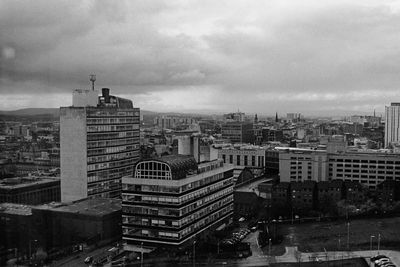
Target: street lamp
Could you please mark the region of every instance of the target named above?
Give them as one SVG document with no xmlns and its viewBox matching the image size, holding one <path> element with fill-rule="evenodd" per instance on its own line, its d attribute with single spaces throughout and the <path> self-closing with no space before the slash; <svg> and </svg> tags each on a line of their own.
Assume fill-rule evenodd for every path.
<svg viewBox="0 0 400 267">
<path fill-rule="evenodd" d="M 29 240 L 29 257 L 30 261 L 32 257 L 32 241 L 35 242 L 37 242 L 36 238 L 35 240 Z"/>
<path fill-rule="evenodd" d="M 370 238 L 370 251 L 372 251 L 372 238 L 376 237 L 373 235 L 371 235 Z"/>
<path fill-rule="evenodd" d="M 195 267 L 195 248 L 196 240 L 194 240 L 193 245 L 193 267 Z"/>
<path fill-rule="evenodd" d="M 143 267 L 143 242 L 141 242 L 141 267 Z"/>
<path fill-rule="evenodd" d="M 377 247 L 378 251 L 378 256 L 380 253 L 380 242 L 381 236 L 379 232 L 378 237 L 378 249 Z"/>
<path fill-rule="evenodd" d="M 271 243 L 272 239 L 270 237 L 269 239 L 269 253 L 268 253 L 271 258 Z"/>
</svg>

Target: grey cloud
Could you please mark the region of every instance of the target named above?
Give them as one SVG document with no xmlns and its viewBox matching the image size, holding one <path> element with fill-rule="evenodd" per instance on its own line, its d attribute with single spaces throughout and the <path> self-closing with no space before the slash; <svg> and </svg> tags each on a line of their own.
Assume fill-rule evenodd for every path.
<svg viewBox="0 0 400 267">
<path fill-rule="evenodd" d="M 278 109 L 281 105 L 265 100 L 252 99 L 250 92 L 254 95 L 265 92 L 280 94 L 303 92 L 316 93 L 374 90 L 395 90 L 400 82 L 399 69 L 400 39 L 398 35 L 400 16 L 386 7 L 377 5 L 366 7 L 348 4 L 340 4 L 324 8 L 305 7 L 302 11 L 285 14 L 285 10 L 275 9 L 274 2 L 255 9 L 255 15 L 245 13 L 247 4 L 241 3 L 237 11 L 223 13 L 230 8 L 229 3 L 163 1 L 39 1 L 31 2 L 6 0 L 0 3 L 0 48 L 2 52 L 0 60 L 0 94 L 12 89 L 16 93 L 26 93 L 26 85 L 32 82 L 32 92 L 67 92 L 76 87 L 88 86 L 88 75 L 93 72 L 98 76 L 97 85 L 115 87 L 119 93 L 140 94 L 206 86 L 215 88 L 215 95 L 230 95 L 209 101 L 225 101 L 215 105 L 227 107 L 245 105 L 244 98 L 249 109 L 267 102 L 271 109 Z M 209 31 L 196 24 L 192 31 L 182 32 L 181 27 L 203 20 Z M 300 99 L 298 109 L 304 109 L 319 104 Z M 336 104 L 335 100 L 323 100 L 325 105 Z M 355 105 L 356 101 L 345 105 Z"/>
</svg>

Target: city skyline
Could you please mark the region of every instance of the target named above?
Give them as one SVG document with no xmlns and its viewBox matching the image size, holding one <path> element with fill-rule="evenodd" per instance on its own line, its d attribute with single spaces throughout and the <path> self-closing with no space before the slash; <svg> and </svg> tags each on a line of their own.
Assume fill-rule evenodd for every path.
<svg viewBox="0 0 400 267">
<path fill-rule="evenodd" d="M 0 91 L 3 98 L 0 110 L 12 110 L 31 107 L 55 107 L 71 105 L 70 94 L 74 88 L 90 88 L 88 74 L 97 74 L 96 88 L 110 87 L 119 95 L 133 100 L 135 105 L 143 109 L 164 112 L 194 112 L 198 111 L 223 112 L 240 109 L 248 114 L 257 113 L 267 114 L 293 112 L 309 115 L 317 114 L 334 115 L 383 112 L 385 106 L 400 98 L 398 71 L 400 64 L 393 60 L 398 53 L 397 23 L 399 19 L 399 7 L 394 1 L 303 1 L 299 3 L 280 1 L 264 3 L 243 1 L 207 2 L 202 1 L 110 2 L 106 1 L 60 2 L 41 1 L 33 3 L 6 1 L 0 5 L 1 36 Z"/>
</svg>

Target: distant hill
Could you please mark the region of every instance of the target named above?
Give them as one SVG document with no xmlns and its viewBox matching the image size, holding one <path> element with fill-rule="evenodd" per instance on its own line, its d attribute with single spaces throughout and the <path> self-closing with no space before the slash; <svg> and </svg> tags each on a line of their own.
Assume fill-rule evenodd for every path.
<svg viewBox="0 0 400 267">
<path fill-rule="evenodd" d="M 46 115 L 59 116 L 59 109 L 55 108 L 25 108 L 27 109 L 22 109 L 11 111 L 0 111 L 0 115 L 17 116 L 29 116 Z"/>
<path fill-rule="evenodd" d="M 10 111 L 0 111 L 0 115 L 7 116 L 30 116 L 47 115 L 57 117 L 59 116 L 59 108 L 25 108 L 27 109 L 22 109 Z M 143 110 L 141 110 L 141 114 L 144 115 L 155 115 L 160 114 L 157 112 Z"/>
</svg>

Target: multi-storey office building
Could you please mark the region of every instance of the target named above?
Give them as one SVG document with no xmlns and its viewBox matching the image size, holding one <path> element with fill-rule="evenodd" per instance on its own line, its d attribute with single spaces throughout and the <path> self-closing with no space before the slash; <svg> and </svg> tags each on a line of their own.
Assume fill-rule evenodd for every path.
<svg viewBox="0 0 400 267">
<path fill-rule="evenodd" d="M 222 137 L 223 139 L 227 139 L 232 143 L 253 143 L 254 141 L 254 134 L 253 125 L 252 123 L 244 122 L 228 122 L 224 124 L 223 124 L 221 129 Z"/>
<path fill-rule="evenodd" d="M 336 179 L 358 182 L 374 190 L 378 184 L 386 180 L 400 180 L 400 154 L 377 152 L 349 152 L 329 153 L 324 150 L 296 149 L 292 148 L 279 148 L 280 180 L 288 182 L 295 181 L 304 181 L 309 180 L 318 181 L 326 181 Z"/>
<path fill-rule="evenodd" d="M 223 160 L 224 163 L 233 164 L 234 166 L 238 166 L 256 168 L 264 168 L 266 164 L 266 149 L 261 147 L 253 146 L 243 146 L 239 147 L 235 147 L 223 148 L 218 151 L 218 157 Z"/>
<path fill-rule="evenodd" d="M 400 103 L 391 103 L 391 105 L 385 107 L 385 147 L 389 147 L 392 143 L 399 143 L 400 141 Z"/>
<path fill-rule="evenodd" d="M 123 220 L 122 227 L 124 240 L 129 244 L 154 247 L 159 246 L 170 246 L 175 247 L 184 245 L 205 234 L 211 229 L 215 229 L 224 223 L 229 222 L 233 214 L 233 168 L 219 160 L 198 164 L 192 156 L 177 155 L 142 161 L 138 162 L 133 175 L 122 178 L 123 189 L 122 198 Z"/>
<path fill-rule="evenodd" d="M 62 201 L 73 201 L 88 197 L 101 197 L 108 198 L 121 197 L 121 177 L 127 175 L 133 171 L 134 164 L 139 158 L 139 108 L 133 108 L 132 101 L 110 95 L 108 88 L 103 88 L 102 96 L 98 97 L 96 91 L 84 90 L 75 90 L 73 97 L 73 107 L 60 107 L 60 138 L 61 160 L 61 191 Z"/>
</svg>

